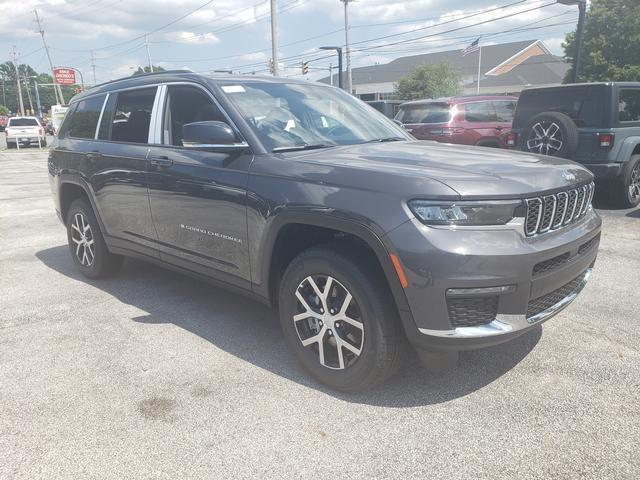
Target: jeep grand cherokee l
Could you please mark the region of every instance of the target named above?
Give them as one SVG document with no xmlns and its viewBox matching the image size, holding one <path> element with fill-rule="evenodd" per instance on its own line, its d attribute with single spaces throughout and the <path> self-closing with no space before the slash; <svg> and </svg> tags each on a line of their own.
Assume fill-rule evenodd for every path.
<svg viewBox="0 0 640 480">
<path fill-rule="evenodd" d="M 578 164 L 556 158 L 498 150 L 420 142 L 373 109 L 337 88 L 301 81 L 253 77 L 208 77 L 180 71 L 132 77 L 98 86 L 74 98 L 50 153 L 48 165 L 56 211 L 66 226 L 71 257 L 79 270 L 92 279 L 116 272 L 124 256 L 137 257 L 235 289 L 278 308 L 285 340 L 302 365 L 318 380 L 336 389 L 356 392 L 381 382 L 397 369 L 408 340 L 425 360 L 434 359 L 432 352 L 454 352 L 502 343 L 521 335 L 565 308 L 585 285 L 597 255 L 601 221 L 591 207 L 593 174 Z"/>
</svg>

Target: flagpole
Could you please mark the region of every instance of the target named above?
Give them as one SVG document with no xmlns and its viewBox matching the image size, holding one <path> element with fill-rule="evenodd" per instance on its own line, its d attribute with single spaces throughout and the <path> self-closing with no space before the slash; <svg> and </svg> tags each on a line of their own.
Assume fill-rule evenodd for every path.
<svg viewBox="0 0 640 480">
<path fill-rule="evenodd" d="M 479 53 L 478 68 L 477 87 L 477 95 L 481 94 L 480 93 L 480 82 L 481 72 L 482 52 L 482 45 L 479 45 Z"/>
</svg>

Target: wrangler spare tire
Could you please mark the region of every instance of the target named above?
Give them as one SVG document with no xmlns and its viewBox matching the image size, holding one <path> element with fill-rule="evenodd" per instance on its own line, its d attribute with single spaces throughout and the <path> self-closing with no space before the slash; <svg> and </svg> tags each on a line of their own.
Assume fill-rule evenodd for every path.
<svg viewBox="0 0 640 480">
<path fill-rule="evenodd" d="M 547 155 L 565 158 L 570 158 L 576 151 L 578 146 L 579 136 L 577 127 L 575 123 L 570 117 L 565 114 L 557 112 L 544 112 L 534 117 L 529 123 L 527 127 L 524 131 L 521 143 L 521 149 L 527 152 Z"/>
</svg>

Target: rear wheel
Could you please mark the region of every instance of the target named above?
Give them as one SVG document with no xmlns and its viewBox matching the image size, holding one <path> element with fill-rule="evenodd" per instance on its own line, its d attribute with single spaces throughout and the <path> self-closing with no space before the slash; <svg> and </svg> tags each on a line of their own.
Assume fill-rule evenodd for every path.
<svg viewBox="0 0 640 480">
<path fill-rule="evenodd" d="M 365 390 L 381 383 L 394 373 L 400 364 L 406 341 L 398 320 L 393 301 L 378 272 L 374 269 L 354 260 L 349 253 L 327 247 L 314 247 L 302 253 L 291 262 L 284 275 L 279 292 L 280 318 L 285 338 L 296 356 L 306 370 L 319 381 L 335 389 L 352 392 Z"/>
<path fill-rule="evenodd" d="M 625 166 L 622 174 L 614 186 L 614 196 L 616 196 L 617 203 L 622 207 L 627 208 L 632 208 L 640 204 L 640 155 L 633 155 Z"/>
<path fill-rule="evenodd" d="M 78 199 L 73 201 L 68 210 L 66 223 L 70 252 L 77 269 L 84 275 L 90 278 L 102 278 L 113 274 L 122 266 L 123 257 L 109 253 L 97 220 L 90 205 L 83 199 Z"/>
</svg>

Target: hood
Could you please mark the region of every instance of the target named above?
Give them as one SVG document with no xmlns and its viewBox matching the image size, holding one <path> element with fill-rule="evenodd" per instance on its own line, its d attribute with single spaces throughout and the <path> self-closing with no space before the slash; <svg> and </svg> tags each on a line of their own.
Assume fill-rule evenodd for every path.
<svg viewBox="0 0 640 480">
<path fill-rule="evenodd" d="M 453 145 L 426 141 L 403 141 L 372 144 L 363 144 L 306 152 L 300 155 L 300 161 L 334 166 L 338 169 L 363 170 L 389 175 L 433 180 L 446 185 L 465 198 L 517 198 L 565 188 L 591 181 L 593 176 L 586 168 L 569 160 L 502 149 Z"/>
</svg>

